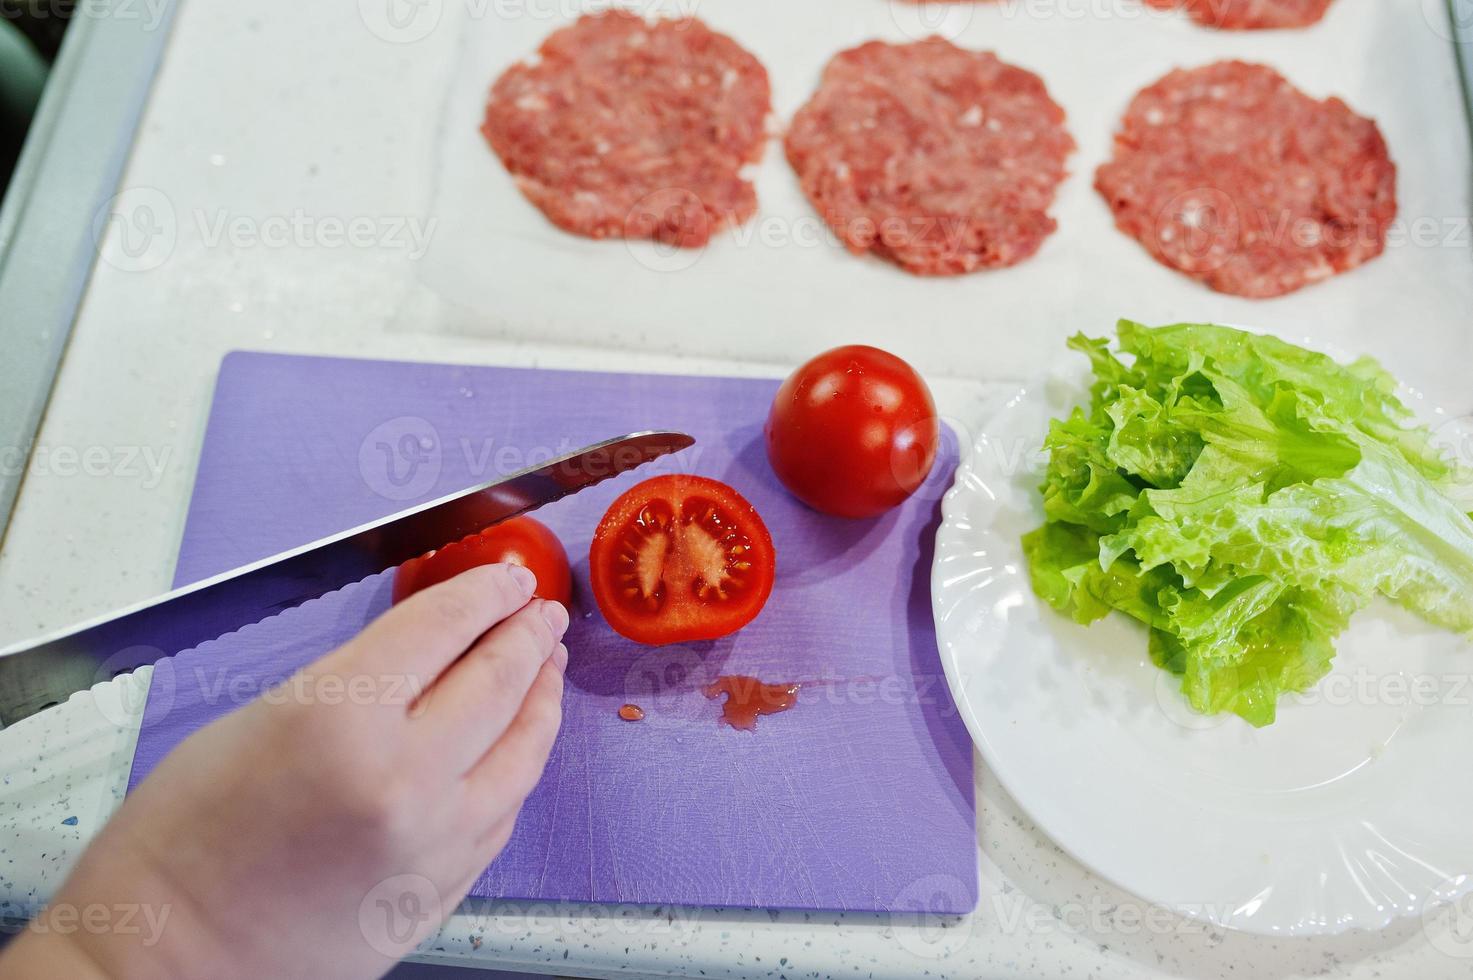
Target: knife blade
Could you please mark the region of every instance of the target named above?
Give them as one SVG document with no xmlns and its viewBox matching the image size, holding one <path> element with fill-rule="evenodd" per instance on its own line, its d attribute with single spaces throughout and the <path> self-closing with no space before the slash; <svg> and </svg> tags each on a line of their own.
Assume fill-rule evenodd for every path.
<svg viewBox="0 0 1473 980">
<path fill-rule="evenodd" d="M 640 432 L 595 444 L 535 467 L 406 510 L 228 572 L 45 637 L 0 649 L 0 727 L 7 727 L 96 684 L 282 612 L 503 521 L 535 509 L 694 443 L 693 437 L 677 432 Z"/>
</svg>

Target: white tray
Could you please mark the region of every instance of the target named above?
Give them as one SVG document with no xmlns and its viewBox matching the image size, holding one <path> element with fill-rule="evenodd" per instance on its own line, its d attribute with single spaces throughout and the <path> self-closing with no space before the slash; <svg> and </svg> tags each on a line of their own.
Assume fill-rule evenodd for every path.
<svg viewBox="0 0 1473 980">
<path fill-rule="evenodd" d="M 1153 11 L 1138 0 L 1030 0 L 919 6 L 899 0 L 848 0 L 838 5 L 771 0 L 652 0 L 637 8 L 651 15 L 690 11 L 747 46 L 771 72 L 778 127 L 809 96 L 828 57 L 870 37 L 902 41 L 938 32 L 1039 73 L 1066 111 L 1079 148 L 1054 210 L 1060 227 L 1034 258 L 1014 268 L 945 279 L 917 279 L 875 258 L 855 258 L 833 242 L 800 192 L 776 140 L 756 172 L 760 211 L 749 224 L 717 236 L 704 252 L 675 251 L 652 244 L 589 240 L 557 230 L 523 199 L 478 132 L 486 90 L 503 68 L 534 51 L 544 37 L 595 3 L 567 0 L 556 4 L 447 4 L 441 30 L 460 31 L 459 57 L 449 69 L 440 124 L 420 177 L 438 226 L 418 273 L 454 310 L 448 316 L 405 316 L 407 330 L 429 320 L 450 331 L 537 338 L 548 333 L 589 344 L 764 359 L 783 364 L 840 342 L 870 342 L 894 350 L 928 372 L 1022 381 L 1059 359 L 1064 337 L 1080 328 L 1103 330 L 1120 315 L 1151 323 L 1188 319 L 1237 322 L 1298 335 L 1311 325 L 1322 340 L 1351 351 L 1374 350 L 1400 375 L 1454 384 L 1473 349 L 1465 327 L 1473 299 L 1468 228 L 1470 155 L 1450 23 L 1442 0 L 1338 0 L 1322 23 L 1302 32 L 1220 32 L 1196 26 L 1180 13 Z M 1312 96 L 1338 95 L 1380 123 L 1399 168 L 1400 224 L 1388 253 L 1359 270 L 1277 300 L 1249 300 L 1216 294 L 1153 261 L 1139 245 L 1114 229 L 1110 212 L 1092 186 L 1093 170 L 1107 158 L 1120 115 L 1135 92 L 1172 68 L 1232 57 L 1271 63 Z M 1435 355 L 1423 358 L 1385 342 L 1389 334 Z M 1429 244 L 1407 242 L 1415 228 Z"/>
</svg>

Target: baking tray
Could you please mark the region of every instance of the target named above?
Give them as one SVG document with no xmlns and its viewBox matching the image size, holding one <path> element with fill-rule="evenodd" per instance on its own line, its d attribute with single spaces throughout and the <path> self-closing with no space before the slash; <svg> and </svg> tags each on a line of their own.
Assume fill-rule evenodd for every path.
<svg viewBox="0 0 1473 980">
<path fill-rule="evenodd" d="M 1198 26 L 1178 12 L 1154 10 L 1135 0 L 1085 4 L 1030 0 L 944 5 L 862 0 L 842 5 L 710 2 L 694 9 L 704 21 L 739 40 L 766 65 L 772 78 L 778 126 L 808 98 L 831 54 L 871 38 L 903 41 L 937 33 L 1040 73 L 1065 110 L 1079 146 L 1053 212 L 1061 226 L 1035 257 L 1013 268 L 944 279 L 918 279 L 874 258 L 855 258 L 825 235 L 774 140 L 754 173 L 761 209 L 749 224 L 719 235 L 701 252 L 681 252 L 647 242 L 593 241 L 561 232 L 523 199 L 478 132 L 486 90 L 498 74 L 583 10 L 607 5 L 571 3 L 515 7 L 516 16 L 448 10 L 442 29 L 458 29 L 460 44 L 438 120 L 432 122 L 422 187 L 438 229 L 418 271 L 443 308 L 406 311 L 399 328 L 535 339 L 550 333 L 572 342 L 792 363 L 796 356 L 840 343 L 863 341 L 894 349 L 927 372 L 996 380 L 1029 378 L 1059 356 L 1065 336 L 1081 329 L 1103 331 L 1121 314 L 1148 322 L 1200 319 L 1247 324 L 1350 351 L 1375 351 L 1394 369 L 1426 383 L 1458 380 L 1448 361 L 1470 351 L 1465 322 L 1473 303 L 1468 240 L 1470 152 L 1449 9 L 1439 0 L 1334 3 L 1324 21 L 1304 31 L 1223 32 Z M 1252 300 L 1218 294 L 1154 262 L 1139 245 L 1115 230 L 1109 210 L 1092 187 L 1093 170 L 1108 157 L 1119 118 L 1134 93 L 1172 69 L 1226 58 L 1265 62 L 1314 96 L 1338 95 L 1380 123 L 1399 167 L 1400 222 L 1385 255 L 1360 269 L 1277 300 Z M 689 3 L 651 2 L 636 9 L 655 16 L 690 11 Z M 1385 348 L 1392 323 L 1402 351 L 1414 345 L 1422 359 Z"/>
</svg>

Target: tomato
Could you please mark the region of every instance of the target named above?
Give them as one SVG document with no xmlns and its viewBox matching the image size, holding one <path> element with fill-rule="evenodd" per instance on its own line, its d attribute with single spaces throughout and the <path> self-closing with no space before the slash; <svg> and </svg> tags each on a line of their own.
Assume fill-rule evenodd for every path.
<svg viewBox="0 0 1473 980">
<path fill-rule="evenodd" d="M 771 593 L 775 571 L 775 553 L 771 536 L 754 507 L 731 487 L 715 480 L 697 476 L 667 475 L 644 481 L 617 498 L 596 529 L 590 552 L 590 574 L 596 602 L 613 630 L 636 642 L 654 645 L 718 638 L 740 629 L 757 616 Z"/>
<path fill-rule="evenodd" d="M 905 501 L 925 480 L 934 463 L 939 441 L 939 423 L 931 394 L 922 378 L 902 359 L 874 347 L 854 345 L 837 348 L 819 355 L 800 367 L 778 389 L 765 429 L 769 462 L 777 476 L 798 499 L 817 510 L 843 517 L 858 518 L 875 516 Z"/>
<path fill-rule="evenodd" d="M 536 596 L 560 602 L 570 608 L 572 586 L 570 570 L 565 550 L 555 535 L 543 524 L 529 517 L 517 517 L 489 527 L 476 534 L 404 563 L 396 572 L 392 592 L 392 602 L 397 603 L 413 594 L 477 566 L 504 562 L 523 566 L 532 571 L 537 579 Z"/>
</svg>

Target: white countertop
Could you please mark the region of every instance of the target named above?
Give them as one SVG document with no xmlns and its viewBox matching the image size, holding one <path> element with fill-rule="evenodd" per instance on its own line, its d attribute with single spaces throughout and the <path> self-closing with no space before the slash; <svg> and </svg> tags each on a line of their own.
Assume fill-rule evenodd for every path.
<svg viewBox="0 0 1473 980">
<path fill-rule="evenodd" d="M 149 248 L 130 257 L 121 237 L 108 238 L 86 295 L 0 560 L 0 645 L 167 589 L 216 370 L 225 352 L 241 349 L 476 363 L 776 375 L 781 365 L 688 357 L 678 348 L 638 354 L 559 344 L 557 336 L 530 345 L 455 334 L 458 317 L 419 282 L 413 248 L 388 229 L 421 217 L 426 127 L 434 126 L 456 41 L 444 31 L 408 45 L 385 42 L 364 25 L 382 14 L 377 0 L 351 4 L 236 3 L 193 0 L 180 13 L 122 185 L 129 215 L 157 220 Z M 875 915 L 697 909 L 646 909 L 499 903 L 466 907 L 424 951 L 427 958 L 590 976 L 827 977 L 1113 977 L 1468 976 L 1473 951 L 1448 933 L 1447 916 L 1402 922 L 1379 934 L 1278 941 L 1222 932 L 1155 910 L 1092 876 L 1040 835 L 978 764 L 982 901 L 974 915 L 938 925 Z M 136 730 L 108 725 L 88 695 L 0 734 L 0 903 L 0 912 L 24 913 L 51 894 L 74 856 L 121 799 Z M 970 429 L 1009 377 L 979 381 L 931 376 L 942 411 Z M 372 246 L 342 244 L 331 228 L 359 217 L 376 229 Z"/>
</svg>

